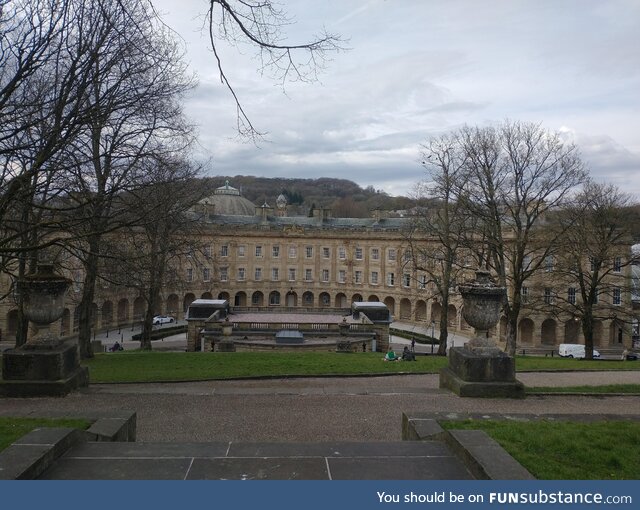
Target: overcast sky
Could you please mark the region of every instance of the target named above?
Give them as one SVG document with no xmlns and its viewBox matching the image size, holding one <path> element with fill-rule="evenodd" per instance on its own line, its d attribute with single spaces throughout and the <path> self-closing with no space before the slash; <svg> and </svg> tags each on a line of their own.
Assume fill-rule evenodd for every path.
<svg viewBox="0 0 640 510">
<path fill-rule="evenodd" d="M 594 179 L 611 182 L 640 199 L 640 3 L 636 0 L 282 0 L 281 5 L 297 22 L 285 29 L 291 43 L 305 42 L 324 28 L 347 38 L 350 50 L 333 55 L 318 83 L 282 85 L 257 71 L 259 63 L 249 48 L 225 48 L 221 57 L 227 74 L 256 129 L 268 132 L 266 141 L 258 146 L 238 141 L 235 130 L 235 108 L 232 98 L 220 82 L 207 34 L 200 31 L 208 0 L 153 0 L 168 24 L 181 35 L 187 46 L 187 61 L 200 82 L 187 101 L 187 114 L 198 125 L 200 153 L 211 161 L 210 174 L 308 178 L 327 177 L 349 178 L 364 187 L 370 185 L 394 195 L 407 194 L 423 176 L 419 155 L 420 146 L 427 138 L 465 125 L 487 125 L 507 119 L 541 123 L 547 130 L 558 130 L 577 143 Z"/>
</svg>

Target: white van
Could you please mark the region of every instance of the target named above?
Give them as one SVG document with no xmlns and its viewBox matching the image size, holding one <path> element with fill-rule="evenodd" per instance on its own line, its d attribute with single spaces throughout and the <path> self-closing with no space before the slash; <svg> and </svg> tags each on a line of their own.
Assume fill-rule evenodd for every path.
<svg viewBox="0 0 640 510">
<path fill-rule="evenodd" d="M 585 345 L 579 344 L 560 344 L 558 350 L 559 356 L 580 359 L 585 358 Z M 600 353 L 595 349 L 593 351 L 593 358 L 600 358 Z"/>
</svg>

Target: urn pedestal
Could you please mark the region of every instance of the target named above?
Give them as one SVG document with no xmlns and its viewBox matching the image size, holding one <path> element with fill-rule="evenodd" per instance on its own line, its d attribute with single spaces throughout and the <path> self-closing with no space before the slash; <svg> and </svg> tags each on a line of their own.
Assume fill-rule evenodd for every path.
<svg viewBox="0 0 640 510">
<path fill-rule="evenodd" d="M 487 331 L 497 324 L 506 289 L 497 286 L 491 281 L 489 273 L 485 271 L 477 271 L 475 281 L 459 287 L 464 302 L 463 315 L 468 324 L 475 328 L 475 336 L 462 347 L 455 347 L 449 350 L 449 366 L 440 371 L 440 387 L 448 389 L 460 396 L 469 397 L 510 398 L 525 398 L 524 385 L 515 379 L 515 360 L 500 349 L 488 336 Z"/>
<path fill-rule="evenodd" d="M 88 368 L 80 366 L 77 345 L 62 341 L 49 331 L 49 325 L 61 317 L 64 310 L 64 295 L 69 285 L 69 280 L 54 274 L 51 265 L 39 265 L 37 272 L 18 281 L 17 290 L 23 298 L 23 307 L 25 315 L 36 327 L 37 333 L 22 346 L 4 351 L 2 355 L 2 381 L 0 385 L 0 395 L 15 397 L 46 396 L 62 396 L 79 387 L 87 386 L 89 381 Z"/>
</svg>

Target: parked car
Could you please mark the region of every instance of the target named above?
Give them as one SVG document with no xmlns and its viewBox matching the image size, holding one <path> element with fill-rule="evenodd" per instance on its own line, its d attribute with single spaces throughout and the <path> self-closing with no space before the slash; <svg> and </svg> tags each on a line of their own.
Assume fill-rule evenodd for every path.
<svg viewBox="0 0 640 510">
<path fill-rule="evenodd" d="M 175 318 L 170 316 L 162 315 L 158 315 L 153 318 L 152 324 L 155 325 L 159 325 L 167 323 L 173 323 L 175 322 Z"/>
<path fill-rule="evenodd" d="M 560 344 L 558 350 L 559 355 L 562 357 L 567 357 L 572 358 L 581 359 L 585 358 L 585 345 L 579 344 Z M 595 348 L 593 351 L 593 358 L 600 358 L 600 354 Z"/>
</svg>

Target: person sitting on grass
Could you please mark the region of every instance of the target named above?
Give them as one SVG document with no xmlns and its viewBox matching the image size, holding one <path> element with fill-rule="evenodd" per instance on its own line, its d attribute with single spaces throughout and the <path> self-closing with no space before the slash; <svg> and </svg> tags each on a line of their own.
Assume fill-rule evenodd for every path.
<svg viewBox="0 0 640 510">
<path fill-rule="evenodd" d="M 116 341 L 115 343 L 110 349 L 111 352 L 115 352 L 124 350 L 123 346 L 121 345 Z"/>
<path fill-rule="evenodd" d="M 398 359 L 395 352 L 391 349 L 389 349 L 384 358 L 385 361 L 397 361 Z"/>
<path fill-rule="evenodd" d="M 403 361 L 416 361 L 415 354 L 415 353 L 410 350 L 408 346 L 405 346 L 403 351 L 402 358 Z"/>
</svg>

